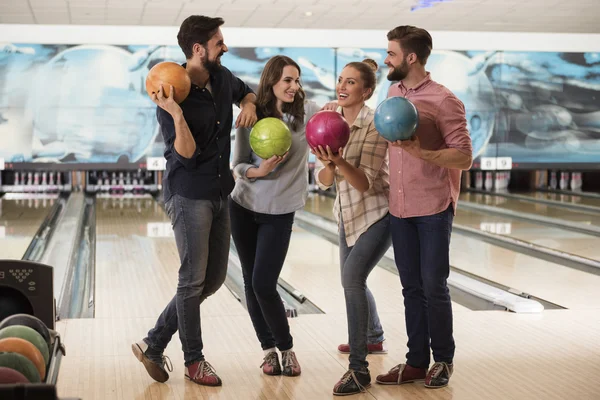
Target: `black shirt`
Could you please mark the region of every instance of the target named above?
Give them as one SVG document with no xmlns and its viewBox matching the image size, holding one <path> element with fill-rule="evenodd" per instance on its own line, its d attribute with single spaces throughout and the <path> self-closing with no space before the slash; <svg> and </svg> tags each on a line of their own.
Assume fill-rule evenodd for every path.
<svg viewBox="0 0 600 400">
<path fill-rule="evenodd" d="M 196 142 L 196 150 L 191 158 L 186 158 L 177 153 L 174 146 L 176 133 L 172 116 L 158 105 L 156 115 L 166 147 L 164 155 L 166 159 L 166 169 L 163 181 L 164 199 L 165 203 L 175 194 L 192 199 L 215 200 L 228 197 L 234 186 L 234 180 L 230 169 L 231 135 L 233 116 L 232 104 L 239 106 L 245 95 L 253 92 L 248 85 L 235 76 L 227 68 L 223 67 L 217 73 L 210 75 L 211 92 L 192 83 L 189 95 L 180 105 L 183 115 Z"/>
</svg>

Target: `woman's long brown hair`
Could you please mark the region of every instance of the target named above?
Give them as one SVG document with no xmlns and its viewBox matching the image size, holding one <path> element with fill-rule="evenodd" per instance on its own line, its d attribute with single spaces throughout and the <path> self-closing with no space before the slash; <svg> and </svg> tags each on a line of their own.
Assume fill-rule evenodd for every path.
<svg viewBox="0 0 600 400">
<path fill-rule="evenodd" d="M 278 55 L 269 59 L 263 70 L 258 87 L 256 105 L 258 118 L 274 117 L 278 118 L 282 117 L 276 108 L 277 100 L 273 92 L 273 86 L 278 83 L 282 76 L 284 67 L 291 66 L 296 67 L 300 75 L 301 70 L 297 63 L 287 56 Z M 292 116 L 290 123 L 293 130 L 297 130 L 304 122 L 304 117 L 305 113 L 304 106 L 304 100 L 305 94 L 301 87 L 300 87 L 292 103 L 283 102 L 282 109 L 283 113 L 286 113 Z"/>
</svg>

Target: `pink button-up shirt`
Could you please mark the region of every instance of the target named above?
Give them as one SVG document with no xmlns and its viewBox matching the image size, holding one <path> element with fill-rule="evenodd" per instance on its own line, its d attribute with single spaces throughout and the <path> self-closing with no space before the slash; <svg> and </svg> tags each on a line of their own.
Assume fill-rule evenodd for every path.
<svg viewBox="0 0 600 400">
<path fill-rule="evenodd" d="M 451 203 L 455 214 L 460 188 L 461 170 L 445 168 L 412 156 L 403 149 L 389 145 L 389 156 L 390 194 L 389 201 L 390 213 L 396 217 L 402 218 L 431 215 L 444 211 Z M 388 97 L 400 96 L 409 99 L 419 111 L 419 125 L 416 132 L 422 148 L 428 150 L 455 149 L 472 156 L 472 144 L 467 127 L 464 105 L 449 89 L 431 79 L 428 72 L 427 77 L 413 88 L 407 89 L 402 82 L 392 85 L 388 92 Z"/>
</svg>

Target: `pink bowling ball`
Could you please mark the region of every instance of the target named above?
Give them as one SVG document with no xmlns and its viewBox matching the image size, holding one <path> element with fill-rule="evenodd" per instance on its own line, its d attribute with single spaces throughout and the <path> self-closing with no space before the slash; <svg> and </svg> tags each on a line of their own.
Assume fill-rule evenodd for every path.
<svg viewBox="0 0 600 400">
<path fill-rule="evenodd" d="M 316 113 L 309 120 L 306 125 L 306 137 L 308 144 L 311 148 L 316 148 L 320 145 L 325 150 L 328 145 L 333 153 L 337 153 L 339 149 L 345 147 L 349 139 L 350 133 L 350 128 L 347 122 L 343 116 L 337 112 L 328 110 L 324 110 Z"/>
</svg>

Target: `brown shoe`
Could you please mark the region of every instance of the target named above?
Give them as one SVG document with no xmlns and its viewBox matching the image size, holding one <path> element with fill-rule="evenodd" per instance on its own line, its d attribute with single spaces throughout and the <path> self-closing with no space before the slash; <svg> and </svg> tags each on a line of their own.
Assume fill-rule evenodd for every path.
<svg viewBox="0 0 600 400">
<path fill-rule="evenodd" d="M 378 343 L 372 344 L 367 344 L 368 352 L 370 354 L 384 354 L 388 352 L 387 348 L 384 347 L 383 341 Z M 349 354 L 350 352 L 350 348 L 349 344 L 340 344 L 338 347 L 338 351 L 343 354 Z"/>
<path fill-rule="evenodd" d="M 140 362 L 142 362 L 148 373 L 154 380 L 163 383 L 169 379 L 169 375 L 165 368 L 171 373 L 173 370 L 172 363 L 168 357 L 161 354 L 159 355 L 155 355 L 148 351 L 150 347 L 143 341 L 142 341 L 132 344 L 132 349 L 133 353 Z"/>
<path fill-rule="evenodd" d="M 400 364 L 389 370 L 387 374 L 378 375 L 376 378 L 376 382 L 380 384 L 389 385 L 399 385 L 412 382 L 423 381 L 426 377 L 427 373 L 427 369 L 413 367 L 407 364 Z"/>
<path fill-rule="evenodd" d="M 425 382 L 425 387 L 430 388 L 441 388 L 447 386 L 452 375 L 453 371 L 453 364 L 449 364 L 444 362 L 436 362 L 429 371 L 426 377 Z"/>
<path fill-rule="evenodd" d="M 221 386 L 222 382 L 214 369 L 207 361 L 204 360 L 193 363 L 185 368 L 185 378 L 186 378 L 195 383 L 206 386 Z"/>
<path fill-rule="evenodd" d="M 301 374 L 301 368 L 298 362 L 294 352 L 290 350 L 282 352 L 283 375 L 288 376 L 297 376 Z"/>
</svg>

